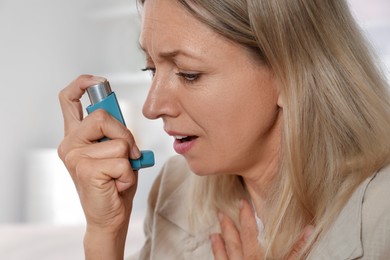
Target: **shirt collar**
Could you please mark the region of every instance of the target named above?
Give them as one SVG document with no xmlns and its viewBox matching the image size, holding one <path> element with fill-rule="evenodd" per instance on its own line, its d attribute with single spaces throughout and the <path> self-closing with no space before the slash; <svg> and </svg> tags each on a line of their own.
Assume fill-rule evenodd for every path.
<svg viewBox="0 0 390 260">
<path fill-rule="evenodd" d="M 375 178 L 376 174 L 368 178 L 360 185 L 347 202 L 334 223 L 324 236 L 314 247 L 311 251 L 307 259 L 354 259 L 363 256 L 363 247 L 361 238 L 362 234 L 362 211 L 364 196 L 369 183 Z"/>
<path fill-rule="evenodd" d="M 218 228 L 217 219 L 215 218 L 209 221 L 204 221 L 201 225 L 197 225 L 196 229 L 190 225 L 189 214 L 191 205 L 193 205 L 196 198 L 193 198 L 191 190 L 191 185 L 193 185 L 191 177 L 186 177 L 177 187 L 165 200 L 159 208 L 157 213 L 168 221 L 177 226 L 184 231 L 190 235 L 195 236 L 193 235 L 215 232 L 219 229 Z"/>
</svg>

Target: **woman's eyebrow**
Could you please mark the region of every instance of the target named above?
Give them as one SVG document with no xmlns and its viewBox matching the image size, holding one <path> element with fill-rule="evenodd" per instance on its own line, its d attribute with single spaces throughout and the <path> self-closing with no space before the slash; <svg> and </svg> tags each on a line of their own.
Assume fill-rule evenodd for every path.
<svg viewBox="0 0 390 260">
<path fill-rule="evenodd" d="M 181 50 L 172 50 L 170 51 L 166 51 L 160 52 L 159 51 L 158 56 L 165 59 L 173 59 L 178 56 L 182 56 L 194 59 L 201 60 L 201 59 L 202 58 L 197 55 L 192 54 L 192 53 Z M 141 50 L 148 56 L 150 56 L 148 50 L 141 45 L 141 43 L 138 44 L 138 45 Z"/>
</svg>

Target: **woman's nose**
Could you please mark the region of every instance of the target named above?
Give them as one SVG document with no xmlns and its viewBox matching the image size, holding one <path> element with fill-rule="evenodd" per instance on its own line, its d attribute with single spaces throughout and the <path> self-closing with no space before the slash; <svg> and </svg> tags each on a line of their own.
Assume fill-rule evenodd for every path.
<svg viewBox="0 0 390 260">
<path fill-rule="evenodd" d="M 151 86 L 143 107 L 142 111 L 144 116 L 149 119 L 157 119 L 165 116 L 172 117 L 176 117 L 179 113 L 177 98 L 176 92 L 174 87 L 170 86 L 169 82 L 158 81 L 155 77 Z"/>
</svg>

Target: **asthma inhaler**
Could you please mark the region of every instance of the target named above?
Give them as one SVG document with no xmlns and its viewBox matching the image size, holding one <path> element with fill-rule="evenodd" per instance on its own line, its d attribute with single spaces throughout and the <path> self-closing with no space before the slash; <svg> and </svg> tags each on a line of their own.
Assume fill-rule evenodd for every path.
<svg viewBox="0 0 390 260">
<path fill-rule="evenodd" d="M 98 109 L 103 109 L 119 121 L 124 125 L 125 124 L 117 99 L 115 93 L 111 89 L 109 82 L 105 81 L 91 86 L 87 88 L 87 92 L 91 103 L 86 109 L 88 114 Z M 129 159 L 133 170 L 137 170 L 153 166 L 155 162 L 154 155 L 152 151 L 147 150 L 145 151 L 141 151 L 141 157 L 138 159 Z M 108 140 L 108 138 L 104 138 L 99 141 Z"/>
</svg>

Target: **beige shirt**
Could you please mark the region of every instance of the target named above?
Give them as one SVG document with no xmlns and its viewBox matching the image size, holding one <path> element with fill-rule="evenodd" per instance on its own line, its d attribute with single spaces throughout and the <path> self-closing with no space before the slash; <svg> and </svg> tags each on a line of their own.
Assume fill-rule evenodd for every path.
<svg viewBox="0 0 390 260">
<path fill-rule="evenodd" d="M 191 183 L 189 176 L 192 174 L 183 158 L 176 155 L 167 162 L 153 185 L 149 196 L 147 217 L 144 225 L 146 241 L 139 254 L 130 258 L 144 260 L 148 259 L 159 260 L 199 259 L 204 260 L 213 259 L 209 237 L 210 233 L 217 232 L 219 228 L 217 220 L 201 229 L 194 231 L 190 229 L 186 214 L 191 206 L 188 202 L 197 198 L 190 198 L 189 187 Z M 386 167 L 362 183 L 354 193 L 336 220 L 334 224 L 322 240 L 318 242 L 316 246 L 309 255 L 307 259 L 324 259 L 328 260 L 349 259 L 390 259 L 390 167 Z"/>
</svg>

